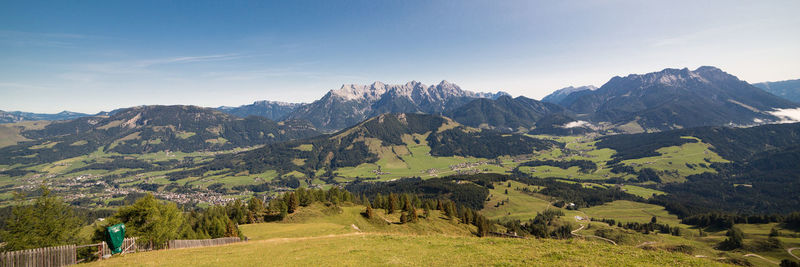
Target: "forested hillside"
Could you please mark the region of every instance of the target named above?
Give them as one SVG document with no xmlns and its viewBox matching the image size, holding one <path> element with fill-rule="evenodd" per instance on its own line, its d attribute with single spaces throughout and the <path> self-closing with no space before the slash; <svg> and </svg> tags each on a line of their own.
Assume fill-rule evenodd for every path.
<svg viewBox="0 0 800 267">
<path fill-rule="evenodd" d="M 111 116 L 84 117 L 69 121 L 51 123 L 42 129 L 26 130 L 19 134 L 33 140 L 0 149 L 0 164 L 29 164 L 50 162 L 83 155 L 99 151 L 107 153 L 138 154 L 162 151 L 179 151 L 183 152 L 224 150 L 239 147 L 247 147 L 313 136 L 319 134 L 309 125 L 301 122 L 289 121 L 278 123 L 259 117 L 238 118 L 210 109 L 188 106 L 146 106 L 121 110 Z"/>
</svg>

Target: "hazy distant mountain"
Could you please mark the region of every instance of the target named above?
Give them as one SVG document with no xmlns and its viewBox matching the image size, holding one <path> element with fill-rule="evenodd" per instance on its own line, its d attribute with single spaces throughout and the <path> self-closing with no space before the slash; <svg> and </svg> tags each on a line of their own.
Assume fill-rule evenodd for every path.
<svg viewBox="0 0 800 267">
<path fill-rule="evenodd" d="M 544 97 L 541 101 L 546 102 L 558 104 L 568 96 L 573 93 L 588 90 L 590 91 L 598 89 L 594 86 L 590 85 L 586 86 L 575 87 L 571 86 L 557 90 L 550 94 Z"/>
<path fill-rule="evenodd" d="M 83 155 L 101 150 L 101 151 L 128 154 L 148 153 L 166 150 L 188 152 L 206 150 L 210 151 L 252 146 L 313 136 L 318 134 L 311 125 L 286 121 L 278 123 L 265 118 L 252 116 L 247 118 L 240 118 L 211 109 L 192 106 L 143 106 L 120 110 L 111 116 L 82 117 L 74 120 L 54 122 L 48 125 L 44 129 L 23 131 L 20 135 L 36 141 L 26 142 L 0 149 L 0 164 L 19 163 L 25 164 L 47 162 Z"/>
<path fill-rule="evenodd" d="M 224 107 L 226 106 L 216 108 L 221 111 L 239 117 L 246 117 L 252 115 L 265 117 L 271 120 L 280 121 L 297 108 L 303 105 L 302 103 L 292 103 L 262 100 L 263 101 L 257 101 L 252 104 L 239 106 L 240 107 Z"/>
<path fill-rule="evenodd" d="M 505 131 L 515 131 L 521 128 L 530 128 L 536 125 L 536 122 L 547 115 L 555 113 L 565 113 L 566 109 L 556 104 L 542 102 L 521 96 L 513 99 L 509 96 L 502 96 L 496 99 L 477 99 L 455 109 L 445 112 L 445 116 L 449 117 L 462 124 L 474 127 L 489 128 L 494 128 Z"/>
<path fill-rule="evenodd" d="M 778 121 L 781 119 L 769 113 L 778 108 L 798 108 L 800 105 L 773 95 L 751 85 L 715 67 L 701 67 L 693 71 L 686 69 L 668 69 L 642 75 L 633 74 L 625 77 L 615 77 L 598 89 L 591 91 L 586 90 L 573 93 L 561 101 L 564 106 L 577 113 L 593 120 L 622 124 L 633 122 L 646 129 L 658 130 L 715 125 L 753 125 L 761 122 Z"/>
<path fill-rule="evenodd" d="M 310 104 L 299 107 L 286 117 L 290 119 L 308 120 L 317 128 L 330 131 L 340 129 L 354 125 L 368 118 L 385 113 L 416 113 L 441 114 L 446 111 L 463 105 L 477 98 L 494 97 L 508 94 L 501 92 L 494 94 L 481 94 L 463 90 L 455 84 L 443 81 L 436 85 L 427 86 L 419 82 L 412 81 L 401 85 L 388 85 L 380 82 L 376 82 L 370 85 L 360 85 L 350 84 L 344 85 L 339 89 L 330 91 L 320 99 Z"/>
<path fill-rule="evenodd" d="M 69 120 L 82 117 L 91 116 L 93 115 L 88 114 L 66 111 L 58 112 L 60 113 L 50 114 L 35 113 L 16 111 L 12 111 L 8 112 L 4 111 L 0 111 L 0 123 L 11 123 L 23 121 L 48 120 Z"/>
<path fill-rule="evenodd" d="M 755 86 L 775 95 L 794 102 L 796 103 L 800 103 L 800 78 L 795 80 L 790 80 L 774 82 L 765 82 L 753 84 Z"/>
</svg>

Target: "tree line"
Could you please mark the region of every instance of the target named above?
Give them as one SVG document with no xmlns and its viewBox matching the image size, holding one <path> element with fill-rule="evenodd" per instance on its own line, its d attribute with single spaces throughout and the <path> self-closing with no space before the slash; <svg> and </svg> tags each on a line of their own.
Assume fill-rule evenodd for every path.
<svg viewBox="0 0 800 267">
<path fill-rule="evenodd" d="M 444 199 L 421 199 L 418 195 L 412 194 L 400 194 L 390 193 L 385 196 L 380 193 L 376 193 L 371 202 L 366 195 L 362 195 L 360 202 L 367 207 L 362 214 L 369 219 L 374 219 L 379 218 L 374 209 L 381 209 L 385 210 L 385 214 L 401 213 L 399 224 L 414 223 L 418 221 L 420 217 L 417 210 L 422 208 L 423 212 L 422 217 L 428 219 L 432 218 L 431 210 L 437 210 L 448 219 L 464 224 L 470 224 L 477 227 L 476 235 L 480 237 L 488 236 L 489 232 L 494 230 L 494 223 L 485 218 L 482 214 L 473 209 L 463 205 L 457 205 L 455 201 Z"/>
</svg>

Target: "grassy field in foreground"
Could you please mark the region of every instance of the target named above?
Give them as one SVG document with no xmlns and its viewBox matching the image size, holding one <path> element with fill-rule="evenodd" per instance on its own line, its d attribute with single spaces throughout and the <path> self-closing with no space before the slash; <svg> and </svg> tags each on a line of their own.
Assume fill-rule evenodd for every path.
<svg viewBox="0 0 800 267">
<path fill-rule="evenodd" d="M 510 265 L 524 265 L 547 266 L 557 265 L 576 266 L 706 266 L 722 264 L 706 259 L 695 258 L 690 255 L 659 250 L 646 250 L 630 246 L 615 246 L 602 242 L 579 240 L 479 238 L 472 234 L 473 228 L 442 217 L 436 210 L 429 218 L 420 218 L 418 223 L 390 224 L 385 221 L 397 222 L 397 214 L 386 214 L 381 210 L 375 210 L 379 218 L 367 219 L 360 215 L 362 206 L 330 207 L 316 204 L 302 209 L 281 222 L 241 225 L 240 230 L 251 239 L 245 242 L 222 246 L 154 251 L 115 256 L 107 260 L 91 262 L 89 266 L 254 266 L 258 265 L 299 266 L 357 266 L 369 265 L 415 266 Z"/>
<path fill-rule="evenodd" d="M 503 265 L 572 266 L 711 266 L 722 264 L 708 260 L 696 258 L 689 255 L 659 251 L 651 251 L 625 246 L 615 246 L 596 242 L 577 240 L 479 238 L 475 237 L 456 237 L 436 235 L 425 236 L 373 234 L 348 234 L 343 235 L 308 238 L 277 239 L 252 241 L 225 246 L 159 251 L 125 255 L 89 264 L 107 266 L 246 266 L 263 265 L 318 266 L 404 265 L 421 266 Z"/>
</svg>

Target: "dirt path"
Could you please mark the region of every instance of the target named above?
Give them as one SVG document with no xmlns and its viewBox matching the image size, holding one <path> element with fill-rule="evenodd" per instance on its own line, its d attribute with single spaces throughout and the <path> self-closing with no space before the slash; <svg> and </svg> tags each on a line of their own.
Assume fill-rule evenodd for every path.
<svg viewBox="0 0 800 267">
<path fill-rule="evenodd" d="M 791 256 L 798 260 L 800 260 L 800 257 L 799 257 L 791 252 L 794 250 L 800 250 L 800 247 L 794 247 L 792 248 L 788 248 L 787 251 Z"/>
<path fill-rule="evenodd" d="M 266 243 L 287 242 L 291 242 L 309 240 L 321 239 L 334 238 L 352 236 L 358 236 L 362 235 L 373 234 L 374 233 L 352 232 L 354 233 L 339 234 L 335 234 L 320 236 L 305 237 L 283 238 L 275 238 L 260 240 L 254 240 L 250 242 Z"/>
<path fill-rule="evenodd" d="M 585 226 L 584 224 L 580 224 L 580 228 L 579 228 L 575 230 L 571 231 L 571 234 L 578 237 L 589 238 L 595 238 L 603 240 L 608 242 L 614 245 L 618 245 L 615 241 L 605 238 L 597 236 L 591 235 L 585 235 L 577 234 L 578 231 L 582 230 Z M 576 221 L 580 222 L 582 220 L 580 219 L 586 220 L 586 214 L 582 212 L 581 212 L 584 216 L 585 217 L 578 218 L 578 216 L 576 216 Z"/>
<path fill-rule="evenodd" d="M 744 257 L 754 257 L 759 258 L 773 264 L 779 265 L 781 263 L 773 261 L 766 258 L 762 256 L 755 254 L 751 254 L 753 253 L 744 255 Z"/>
<path fill-rule="evenodd" d="M 699 258 L 706 258 L 718 260 L 724 260 L 728 258 L 723 257 L 713 258 L 703 255 L 694 255 L 694 257 Z"/>
</svg>

